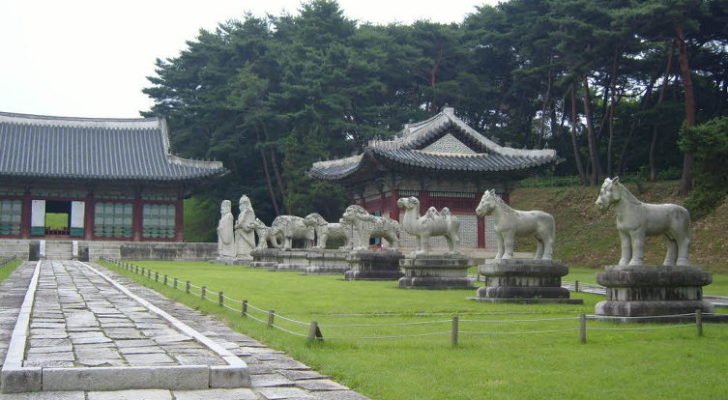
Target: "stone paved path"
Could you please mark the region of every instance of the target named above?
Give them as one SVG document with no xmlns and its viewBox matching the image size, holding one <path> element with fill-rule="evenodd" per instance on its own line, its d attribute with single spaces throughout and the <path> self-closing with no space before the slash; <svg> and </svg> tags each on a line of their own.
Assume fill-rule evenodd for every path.
<svg viewBox="0 0 728 400">
<path fill-rule="evenodd" d="M 193 340 L 172 329 L 161 319 L 115 289 L 104 280 L 78 263 L 70 261 L 44 261 L 41 271 L 35 306 L 32 314 L 30 342 L 24 365 L 74 367 L 157 365 L 161 366 L 194 364 L 202 361 L 213 364 L 222 362 L 217 356 Z M 281 352 L 271 349 L 248 337 L 233 331 L 223 323 L 173 301 L 97 265 L 91 264 L 130 290 L 208 337 L 246 362 L 250 368 L 252 388 L 231 389 L 177 390 L 81 391 L 0 394 L 0 400 L 76 400 L 147 399 L 190 400 L 194 399 L 249 400 L 297 399 L 326 400 L 361 400 L 367 398 L 333 381 Z M 10 336 L 36 263 L 26 262 L 0 285 L 0 362 L 4 361 Z"/>
</svg>

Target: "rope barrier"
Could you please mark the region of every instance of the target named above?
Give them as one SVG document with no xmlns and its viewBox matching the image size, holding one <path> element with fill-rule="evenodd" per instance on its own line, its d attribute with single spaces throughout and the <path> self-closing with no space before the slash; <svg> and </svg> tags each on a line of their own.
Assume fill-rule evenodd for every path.
<svg viewBox="0 0 728 400">
<path fill-rule="evenodd" d="M 529 331 L 505 332 L 484 332 L 462 331 L 458 332 L 462 334 L 479 335 L 508 335 L 529 334 L 552 333 L 567 332 L 579 330 L 579 328 L 567 328 L 565 329 L 551 330 Z"/>
<path fill-rule="evenodd" d="M 324 328 L 350 328 L 373 327 L 383 327 L 400 326 L 404 326 L 427 325 L 432 324 L 451 323 L 451 320 L 445 320 L 443 321 L 428 321 L 424 322 L 404 323 L 375 324 L 361 324 L 329 325 L 319 325 L 319 327 Z"/>
<path fill-rule="evenodd" d="M 691 327 L 695 327 L 695 324 L 677 324 L 673 325 L 669 325 L 657 327 L 652 327 L 630 328 L 608 328 L 590 327 L 589 330 L 602 331 L 627 331 L 650 330 L 657 330 L 677 328 Z"/>
<path fill-rule="evenodd" d="M 578 317 L 564 317 L 562 318 L 539 319 L 527 320 L 462 320 L 461 318 L 460 322 L 483 323 L 514 323 L 537 322 L 555 321 L 566 320 L 578 320 Z"/>
<path fill-rule="evenodd" d="M 409 338 L 418 337 L 437 336 L 450 335 L 450 332 L 432 332 L 434 333 L 414 334 L 409 335 L 389 336 L 363 337 L 354 337 L 350 338 L 342 337 L 326 337 L 325 340 L 385 340 L 392 339 Z"/>
</svg>

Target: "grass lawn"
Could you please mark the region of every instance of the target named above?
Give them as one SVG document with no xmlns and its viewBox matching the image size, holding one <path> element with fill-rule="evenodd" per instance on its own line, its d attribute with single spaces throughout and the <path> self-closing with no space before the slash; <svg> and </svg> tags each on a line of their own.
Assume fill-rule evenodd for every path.
<svg viewBox="0 0 728 400">
<path fill-rule="evenodd" d="M 22 262 L 20 259 L 16 259 L 11 261 L 3 266 L 0 266 L 0 282 L 4 281 Z"/>
<path fill-rule="evenodd" d="M 705 325 L 705 337 L 697 337 L 694 325 L 636 325 L 622 326 L 589 320 L 588 344 L 578 343 L 578 314 L 591 314 L 601 296 L 580 293 L 571 295 L 584 299 L 585 305 L 528 305 L 480 303 L 466 300 L 475 290 L 430 291 L 397 289 L 395 282 L 344 281 L 338 276 L 303 276 L 295 272 L 273 272 L 207 263 L 142 261 L 134 263 L 163 275 L 179 278 L 182 289 L 186 280 L 208 287 L 208 297 L 217 301 L 217 289 L 234 299 L 247 299 L 250 304 L 305 323 L 315 320 L 320 324 L 326 342 L 307 346 L 305 338 L 271 328 L 199 298 L 199 289 L 189 295 L 150 280 L 105 263 L 109 267 L 185 304 L 228 320 L 232 327 L 292 356 L 362 393 L 376 400 L 427 399 L 702 399 L 724 398 L 728 390 L 725 361 L 728 356 L 728 325 Z M 461 320 L 459 346 L 450 347 L 451 316 L 458 314 Z M 578 269 L 565 279 L 595 283 L 595 270 Z M 728 279 L 720 275 L 705 293 L 728 294 Z M 276 325 L 304 336 L 309 328 L 277 317 Z M 410 335 L 410 337 L 389 340 L 356 338 Z M 249 309 L 254 317 L 265 320 L 266 314 Z M 241 303 L 226 302 L 237 311 Z M 540 322 L 517 322 L 536 319 L 552 319 Z M 378 326 L 339 327 L 341 325 L 374 325 Z M 398 326 L 387 324 L 425 324 Z M 498 321 L 493 323 L 468 321 Z"/>
</svg>

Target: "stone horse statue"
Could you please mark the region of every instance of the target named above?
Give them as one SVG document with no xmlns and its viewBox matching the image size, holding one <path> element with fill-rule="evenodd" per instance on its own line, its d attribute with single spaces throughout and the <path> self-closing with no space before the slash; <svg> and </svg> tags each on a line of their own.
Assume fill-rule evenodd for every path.
<svg viewBox="0 0 728 400">
<path fill-rule="evenodd" d="M 537 250 L 534 259 L 552 260 L 553 244 L 555 236 L 555 223 L 552 214 L 537 210 L 529 211 L 516 210 L 507 205 L 492 189 L 484 192 L 475 214 L 481 217 L 492 213 L 495 221 L 495 230 L 498 247 L 496 259 L 513 259 L 515 236 L 533 235 L 537 241 Z"/>
<path fill-rule="evenodd" d="M 304 219 L 301 217 L 290 215 L 280 215 L 273 220 L 268 234 L 277 236 L 280 242 L 280 238 L 283 241 L 281 249 L 285 250 L 291 250 L 294 239 L 300 239 L 304 240 L 304 247 L 307 248 L 311 247 L 314 239 L 314 229 L 309 227 L 304 224 Z"/>
<path fill-rule="evenodd" d="M 618 265 L 643 265 L 645 236 L 665 235 L 667 239 L 667 252 L 663 264 L 684 266 L 689 265 L 689 247 L 691 231 L 691 224 L 689 212 L 683 207 L 673 204 L 651 204 L 640 202 L 619 180 L 619 176 L 612 179 L 606 178 L 601 186 L 599 195 L 595 203 L 601 211 L 606 211 L 611 205 L 615 205 L 617 229 L 619 233 L 621 244 L 621 257 Z"/>
<path fill-rule="evenodd" d="M 352 225 L 341 219 L 339 223 L 328 223 L 319 213 L 311 213 L 304 218 L 304 223 L 305 225 L 314 229 L 316 234 L 316 248 L 321 249 L 325 249 L 329 239 L 344 239 L 344 244 L 340 249 L 352 249 Z"/>
<path fill-rule="evenodd" d="M 355 245 L 354 250 L 363 250 L 368 248 L 370 237 L 380 237 L 385 239 L 388 243 L 390 248 L 397 249 L 399 245 L 399 241 L 398 236 L 400 232 L 399 223 L 391 218 L 371 215 L 363 207 L 356 205 L 350 205 L 345 211 L 342 217 L 343 222 L 351 224 L 358 235 L 359 243 Z"/>
<path fill-rule="evenodd" d="M 445 236 L 450 254 L 458 253 L 460 241 L 459 234 L 460 223 L 457 217 L 451 214 L 449 208 L 445 207 L 439 212 L 433 207 L 429 208 L 424 216 L 420 216 L 420 201 L 415 197 L 407 197 L 398 199 L 397 203 L 398 207 L 405 210 L 402 222 L 402 226 L 406 232 L 416 237 L 417 247 L 415 254 L 426 254 L 431 252 L 430 237 L 437 236 Z"/>
<path fill-rule="evenodd" d="M 278 233 L 267 226 L 266 226 L 264 222 L 257 218 L 253 222 L 248 225 L 248 229 L 254 230 L 258 238 L 258 241 L 256 247 L 259 250 L 268 248 L 269 241 L 275 248 L 281 247 L 279 236 L 275 233 Z"/>
</svg>

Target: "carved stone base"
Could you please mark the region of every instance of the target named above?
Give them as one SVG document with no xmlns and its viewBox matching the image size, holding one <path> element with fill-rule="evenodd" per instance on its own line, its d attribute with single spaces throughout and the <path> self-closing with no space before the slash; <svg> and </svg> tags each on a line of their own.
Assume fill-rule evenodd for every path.
<svg viewBox="0 0 728 400">
<path fill-rule="evenodd" d="M 308 253 L 308 261 L 309 265 L 306 269 L 306 274 L 341 274 L 349 270 L 349 264 L 346 258 L 349 254 L 350 251 L 330 249 L 311 249 Z"/>
<path fill-rule="evenodd" d="M 422 254 L 406 258 L 400 261 L 400 265 L 404 271 L 404 276 L 399 281 L 399 288 L 438 289 L 469 289 L 473 287 L 473 281 L 467 277 L 467 270 L 470 263 L 469 259 L 461 255 L 426 255 Z"/>
<path fill-rule="evenodd" d="M 400 269 L 400 260 L 404 258 L 401 252 L 394 250 L 386 250 L 382 251 L 376 250 L 360 250 L 350 253 L 347 257 L 347 261 L 350 269 L 345 274 L 345 280 L 396 280 L 402 277 L 403 274 Z"/>
<path fill-rule="evenodd" d="M 281 252 L 279 264 L 275 268 L 276 271 L 305 271 L 309 267 L 309 262 L 307 257 L 310 250 L 295 249 L 283 250 Z"/>
<path fill-rule="evenodd" d="M 559 303 L 582 304 L 584 300 L 578 299 L 570 299 L 570 294 L 568 290 L 561 287 L 561 277 L 568 273 L 568 268 L 558 261 L 548 260 L 520 259 L 504 259 L 498 260 L 492 259 L 479 266 L 479 274 L 486 276 L 486 286 L 477 289 L 477 297 L 470 299 L 480 301 L 525 303 Z"/>
<path fill-rule="evenodd" d="M 269 248 L 264 249 L 254 249 L 251 253 L 254 259 L 254 261 L 250 263 L 250 267 L 257 268 L 269 269 L 274 270 L 281 261 L 281 250 Z"/>
<path fill-rule="evenodd" d="M 666 266 L 641 265 L 637 266 L 606 266 L 604 272 L 597 274 L 597 282 L 601 285 L 606 287 L 606 300 L 599 303 L 595 306 L 595 314 L 605 316 L 632 317 L 685 314 L 693 313 L 698 309 L 704 312 L 712 312 L 712 305 L 703 300 L 702 287 L 712 283 L 712 274 L 702 271 L 699 266 Z M 648 321 L 637 319 L 626 319 L 622 322 L 633 321 Z M 665 319 L 651 319 L 657 322 L 665 322 Z"/>
</svg>

